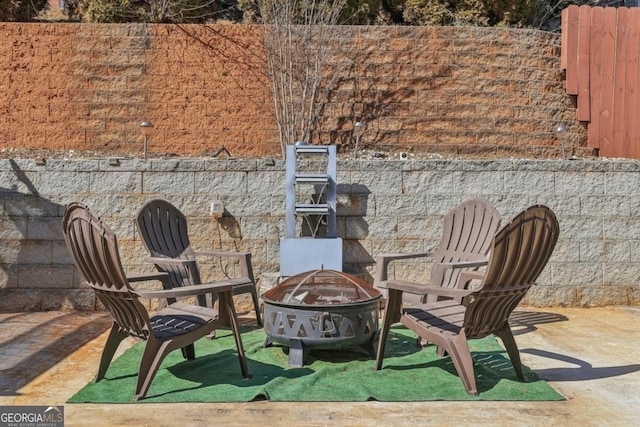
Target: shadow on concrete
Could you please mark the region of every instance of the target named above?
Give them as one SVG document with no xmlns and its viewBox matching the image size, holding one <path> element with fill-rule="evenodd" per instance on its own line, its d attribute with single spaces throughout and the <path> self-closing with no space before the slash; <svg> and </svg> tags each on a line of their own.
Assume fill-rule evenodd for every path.
<svg viewBox="0 0 640 427">
<path fill-rule="evenodd" d="M 566 316 L 550 312 L 542 312 L 521 310 L 517 310 L 512 313 L 509 320 L 514 336 L 522 335 L 523 334 L 533 332 L 537 330 L 537 325 L 551 323 L 569 321 Z"/>
<path fill-rule="evenodd" d="M 104 333 L 112 325 L 108 313 L 81 313 L 43 312 L 41 313 L 23 313 L 0 316 L 0 345 L 2 356 L 0 360 L 0 396 L 16 396 L 21 394 L 21 389 L 46 371 L 52 368 L 71 354 L 81 349 L 88 343 Z M 91 351 L 87 348 L 83 351 Z"/>
<path fill-rule="evenodd" d="M 574 367 L 564 367 L 535 369 L 535 373 L 541 378 L 548 381 L 579 381 L 592 380 L 620 376 L 635 372 L 640 371 L 640 364 L 623 365 L 619 366 L 594 367 L 589 363 L 580 359 L 569 356 L 543 350 L 533 349 L 528 348 L 526 349 L 521 349 L 519 353 L 524 353 L 544 358 L 556 360 L 576 366 Z"/>
</svg>

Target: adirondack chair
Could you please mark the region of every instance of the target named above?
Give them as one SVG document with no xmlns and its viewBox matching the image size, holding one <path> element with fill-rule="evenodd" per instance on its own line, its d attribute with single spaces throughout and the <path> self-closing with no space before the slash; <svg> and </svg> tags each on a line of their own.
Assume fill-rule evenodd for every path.
<svg viewBox="0 0 640 427">
<path fill-rule="evenodd" d="M 96 382 L 103 379 L 120 343 L 129 336 L 147 341 L 140 364 L 134 401 L 144 398 L 157 371 L 167 354 L 177 349 L 183 349 L 183 354 L 187 360 L 195 360 L 194 342 L 202 337 L 209 335 L 221 321 L 218 310 L 179 302 L 174 302 L 150 316 L 139 298 L 178 298 L 217 292 L 221 306 L 225 307 L 235 339 L 242 375 L 246 378 L 250 377 L 242 343 L 232 295 L 232 284 L 224 281 L 203 285 L 161 290 L 138 291 L 133 288 L 122 267 L 116 236 L 110 228 L 80 203 L 72 203 L 67 207 L 63 220 L 63 233 L 68 250 L 76 265 L 99 300 L 110 313 L 114 321 L 101 356 Z M 136 280 L 167 279 L 167 273 L 154 273 L 146 276 L 136 276 Z"/>
<path fill-rule="evenodd" d="M 219 257 L 238 260 L 240 268 L 240 277 L 227 279 L 233 286 L 233 295 L 250 292 L 255 310 L 257 325 L 262 326 L 257 292 L 252 267 L 250 253 L 214 251 L 194 251 L 191 246 L 188 233 L 186 216 L 167 200 L 153 199 L 140 208 L 136 219 L 138 232 L 143 244 L 149 255 L 145 260 L 154 263 L 158 271 L 165 272 L 169 275 L 172 287 L 192 286 L 202 284 L 200 273 L 196 257 Z M 212 306 L 217 297 L 212 293 L 208 302 L 202 294 L 198 299 L 199 304 L 203 306 Z"/>
<path fill-rule="evenodd" d="M 554 214 L 547 206 L 535 205 L 523 211 L 497 233 L 492 243 L 489 261 L 485 272 L 465 271 L 461 274 L 456 288 L 428 288 L 429 292 L 463 299 L 463 305 L 454 300 L 445 300 L 402 308 L 402 292 L 422 293 L 427 289 L 423 285 L 404 281 L 387 281 L 386 286 L 389 291 L 389 300 L 379 339 L 375 370 L 382 369 L 385 346 L 391 324 L 399 321 L 425 341 L 432 342 L 449 354 L 467 392 L 473 395 L 478 394 L 471 355 L 467 340 L 483 338 L 491 334 L 498 336 L 503 342 L 518 378 L 525 381 L 517 345 L 509 325 L 509 316 L 539 276 L 551 256 L 559 235 L 559 226 Z"/>
<path fill-rule="evenodd" d="M 488 255 L 492 239 L 500 225 L 500 214 L 492 204 L 485 200 L 477 198 L 464 201 L 445 215 L 443 233 L 438 247 L 435 251 L 403 254 L 383 254 L 376 257 L 376 269 L 374 277 L 374 286 L 380 288 L 386 294 L 385 285 L 389 277 L 389 265 L 394 261 L 417 258 L 430 258 L 432 262 L 429 282 L 425 285 L 448 288 L 455 287 L 461 272 L 467 270 L 475 270 L 487 263 Z M 441 299 L 449 299 L 441 295 L 427 294 L 417 297 L 413 295 L 405 295 L 405 302 L 413 303 L 426 301 L 431 302 Z"/>
</svg>

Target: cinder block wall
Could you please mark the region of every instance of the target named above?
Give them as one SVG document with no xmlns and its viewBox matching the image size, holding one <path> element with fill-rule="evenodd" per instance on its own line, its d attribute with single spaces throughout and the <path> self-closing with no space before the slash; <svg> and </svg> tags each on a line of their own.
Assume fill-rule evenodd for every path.
<svg viewBox="0 0 640 427">
<path fill-rule="evenodd" d="M 344 239 L 344 271 L 361 274 L 371 282 L 376 253 L 424 250 L 434 248 L 439 239 L 444 214 L 463 199 L 480 196 L 494 203 L 506 221 L 532 203 L 546 203 L 559 217 L 561 234 L 555 254 L 524 303 L 542 306 L 589 306 L 640 303 L 640 163 L 633 161 L 436 160 L 420 161 L 368 161 L 338 160 L 338 235 Z M 0 311 L 96 308 L 92 292 L 85 288 L 65 249 L 61 228 L 62 215 L 67 203 L 80 200 L 108 222 L 118 236 L 124 264 L 128 272 L 153 271 L 142 262 L 143 250 L 133 224 L 138 207 L 151 198 L 167 198 L 187 214 L 192 242 L 195 248 L 251 251 L 256 276 L 279 271 L 279 240 L 285 232 L 284 163 L 277 160 L 273 166 L 262 160 L 193 159 L 165 160 L 122 160 L 119 166 L 110 166 L 107 160 L 51 160 L 39 166 L 32 160 L 0 160 Z M 428 274 L 428 265 L 413 261 L 395 265 L 395 277 L 419 280 Z M 235 272 L 235 266 L 212 260 L 202 262 L 205 278 L 220 278 Z M 209 216 L 209 204 L 215 199 L 223 202 L 225 211 L 221 219 Z"/>
<path fill-rule="evenodd" d="M 3 149 L 21 150 L 26 147 L 104 152 L 114 155 L 140 155 L 144 141 L 138 124 L 145 119 L 155 125 L 148 141 L 149 153 L 205 156 L 224 146 L 236 157 L 281 155 L 269 81 L 266 76 L 262 29 L 258 26 L 230 25 L 57 24 L 0 23 L 0 143 Z M 369 125 L 361 141 L 361 147 L 408 151 L 560 157 L 561 151 L 554 130 L 561 121 L 569 125 L 567 140 L 583 156 L 592 154 L 586 147 L 586 129 L 577 122 L 573 100 L 564 92 L 560 60 L 560 35 L 533 30 L 459 27 L 338 26 L 333 31 L 327 67 L 336 73 L 325 80 L 329 92 L 320 97 L 323 107 L 312 141 L 351 147 L 353 122 L 364 121 Z"/>
</svg>

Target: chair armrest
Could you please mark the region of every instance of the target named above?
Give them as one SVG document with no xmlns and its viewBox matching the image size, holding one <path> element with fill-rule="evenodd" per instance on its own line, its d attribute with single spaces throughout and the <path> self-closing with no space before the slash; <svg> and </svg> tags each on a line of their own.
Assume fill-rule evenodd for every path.
<svg viewBox="0 0 640 427">
<path fill-rule="evenodd" d="M 184 265 L 188 268 L 190 276 L 194 280 L 200 281 L 198 268 L 195 259 L 182 259 L 176 258 L 154 257 L 148 256 L 143 258 L 143 261 L 149 262 L 158 265 Z"/>
<path fill-rule="evenodd" d="M 152 263 L 156 264 L 177 265 L 182 265 L 191 264 L 195 263 L 195 260 L 191 259 L 170 258 L 162 257 L 155 257 L 147 256 L 143 258 L 143 261 Z"/>
<path fill-rule="evenodd" d="M 457 285 L 458 289 L 467 289 L 473 292 L 477 292 L 482 288 L 482 281 L 484 277 L 484 273 L 476 271 L 465 271 L 460 274 Z M 479 280 L 481 283 L 479 284 L 467 285 L 474 280 Z"/>
<path fill-rule="evenodd" d="M 251 253 L 214 251 L 199 251 L 191 253 L 195 256 L 220 256 L 224 257 L 235 258 L 239 260 L 240 276 L 249 278 L 251 282 L 255 283 L 255 281 L 251 261 Z M 191 273 L 192 277 L 199 277 L 198 268 L 195 259 L 183 259 L 147 256 L 143 258 L 144 261 L 156 264 L 175 265 L 187 265 Z"/>
<path fill-rule="evenodd" d="M 168 273 L 164 272 L 153 272 L 149 273 L 138 273 L 125 276 L 129 282 L 135 282 L 155 280 L 163 281 L 168 277 Z"/>
<path fill-rule="evenodd" d="M 208 256 L 219 257 L 234 258 L 241 259 L 251 254 L 247 253 L 238 252 L 216 251 L 194 251 L 193 254 L 195 256 Z"/>
<path fill-rule="evenodd" d="M 380 260 L 381 261 L 387 261 L 389 262 L 397 260 L 417 258 L 425 257 L 429 257 L 433 256 L 434 252 L 416 252 L 414 253 L 390 253 L 380 254 L 375 257 L 376 261 Z"/>
<path fill-rule="evenodd" d="M 455 288 L 445 288 L 438 286 L 427 286 L 411 282 L 396 280 L 391 280 L 386 283 L 386 288 L 419 295 L 426 295 L 430 294 L 456 298 L 461 298 L 474 292 L 474 290 L 461 289 Z"/>
<path fill-rule="evenodd" d="M 164 289 L 171 289 L 171 284 L 169 275 L 165 272 L 152 272 L 150 273 L 138 273 L 130 275 L 127 275 L 127 279 L 130 283 L 137 282 L 157 280 L 161 282 Z"/>
<path fill-rule="evenodd" d="M 388 267 L 391 262 L 405 259 L 428 258 L 433 256 L 433 252 L 417 252 L 413 253 L 389 253 L 377 255 L 375 258 L 376 265 L 376 269 L 374 277 L 374 286 L 378 287 L 388 280 Z"/>
<path fill-rule="evenodd" d="M 255 282 L 254 277 L 251 260 L 251 253 L 243 252 L 212 251 L 193 251 L 194 256 L 210 256 L 228 258 L 234 258 L 239 261 L 240 273 L 241 276 L 250 278 L 251 282 Z"/>
<path fill-rule="evenodd" d="M 432 270 L 431 276 L 435 283 L 444 280 L 444 276 L 446 271 L 461 269 L 477 268 L 488 264 L 488 259 L 482 259 L 480 260 L 475 260 L 461 261 L 442 263 L 437 263 L 433 265 Z M 461 289 L 465 288 L 465 287 L 458 278 L 458 280 L 455 286 Z M 461 275 L 463 272 L 460 272 Z"/>
<path fill-rule="evenodd" d="M 162 290 L 151 290 L 137 289 L 132 292 L 137 295 L 144 298 L 154 299 L 181 298 L 206 294 L 211 293 L 216 293 L 228 291 L 232 291 L 234 286 L 239 285 L 238 280 L 224 280 L 198 285 L 186 286 Z"/>
<path fill-rule="evenodd" d="M 440 263 L 443 267 L 450 268 L 469 268 L 485 266 L 488 264 L 488 259 L 484 259 L 482 260 L 459 261 L 457 262 L 448 262 Z"/>
</svg>

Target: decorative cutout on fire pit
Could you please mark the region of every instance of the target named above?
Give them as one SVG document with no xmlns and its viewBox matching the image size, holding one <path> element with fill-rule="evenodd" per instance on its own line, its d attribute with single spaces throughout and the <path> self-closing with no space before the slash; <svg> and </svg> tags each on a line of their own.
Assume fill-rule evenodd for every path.
<svg viewBox="0 0 640 427">
<path fill-rule="evenodd" d="M 265 347 L 275 342 L 289 346 L 289 366 L 303 366 L 306 349 L 312 347 L 337 349 L 364 346 L 371 356 L 375 356 L 373 349 L 373 339 L 378 327 L 380 292 L 360 279 L 348 274 L 333 270 L 313 270 L 290 277 L 274 288 L 264 293 L 263 298 L 265 332 L 267 336 Z"/>
</svg>

